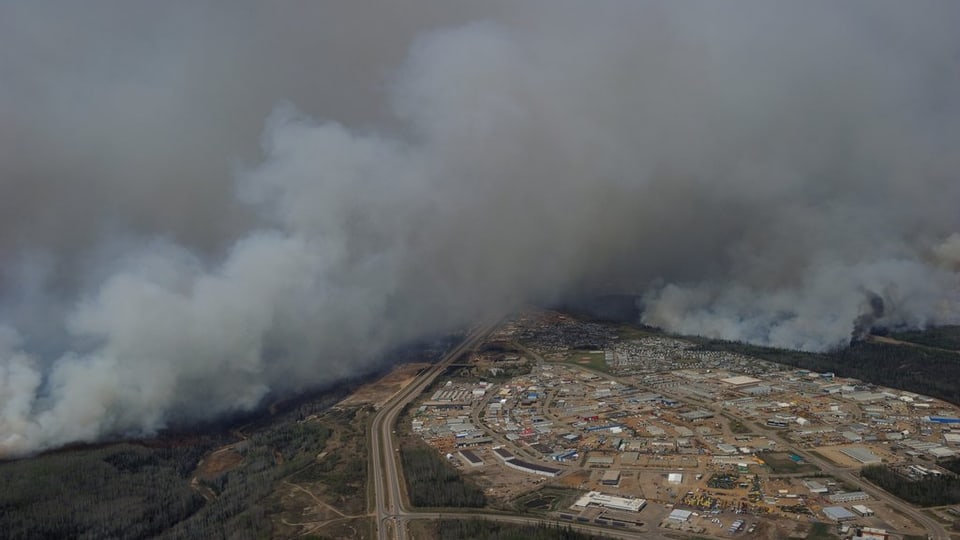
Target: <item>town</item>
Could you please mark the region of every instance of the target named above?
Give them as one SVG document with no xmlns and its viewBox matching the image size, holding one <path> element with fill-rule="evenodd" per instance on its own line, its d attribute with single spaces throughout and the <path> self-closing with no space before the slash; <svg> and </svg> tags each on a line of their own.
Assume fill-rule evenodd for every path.
<svg viewBox="0 0 960 540">
<path fill-rule="evenodd" d="M 912 480 L 953 474 L 937 465 L 960 454 L 960 412 L 955 405 L 913 393 L 879 387 L 836 375 L 795 369 L 738 354 L 704 350 L 692 342 L 638 329 L 581 321 L 569 315 L 536 310 L 508 320 L 414 403 L 403 427 L 423 439 L 495 499 L 523 501 L 554 519 L 637 531 L 670 530 L 721 537 L 802 538 L 812 522 L 828 523 L 841 538 L 925 538 L 925 515 L 875 486 L 861 487 L 860 468 L 881 463 Z M 941 521 L 952 521 L 960 511 L 949 506 L 932 510 Z"/>
</svg>

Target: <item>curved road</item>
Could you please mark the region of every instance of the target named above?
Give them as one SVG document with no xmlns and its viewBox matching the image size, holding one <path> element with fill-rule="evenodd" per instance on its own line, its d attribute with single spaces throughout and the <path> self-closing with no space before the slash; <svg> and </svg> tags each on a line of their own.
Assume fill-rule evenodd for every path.
<svg viewBox="0 0 960 540">
<path fill-rule="evenodd" d="M 375 415 L 370 428 L 371 469 L 374 479 L 377 535 L 379 540 L 406 539 L 406 521 L 414 519 L 459 519 L 480 518 L 509 523 L 534 525 L 546 522 L 542 519 L 525 516 L 478 512 L 414 512 L 405 504 L 398 452 L 393 439 L 393 430 L 398 417 L 406 405 L 422 393 L 451 363 L 465 352 L 475 347 L 497 327 L 502 318 L 481 325 L 437 363 L 419 375 L 413 382 L 390 399 Z M 932 540 L 951 540 L 950 535 L 940 523 L 910 505 L 856 476 L 849 471 L 797 449 L 776 434 L 775 438 L 784 446 L 835 477 L 858 487 L 876 499 L 887 503 L 926 528 Z M 563 526 L 586 532 L 624 539 L 668 539 L 657 531 L 644 532 L 612 529 L 578 523 L 560 522 Z M 609 374 L 586 369 L 602 377 L 624 383 L 629 383 Z M 719 414 L 717 403 L 700 402 Z"/>
</svg>

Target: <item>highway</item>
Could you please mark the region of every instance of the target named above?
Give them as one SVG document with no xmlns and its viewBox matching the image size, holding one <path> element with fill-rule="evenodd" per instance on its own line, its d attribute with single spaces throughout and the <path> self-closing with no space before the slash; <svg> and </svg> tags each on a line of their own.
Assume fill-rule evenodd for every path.
<svg viewBox="0 0 960 540">
<path fill-rule="evenodd" d="M 404 407 L 418 396 L 456 359 L 476 346 L 500 324 L 501 318 L 481 325 L 441 360 L 422 373 L 410 384 L 390 399 L 376 414 L 371 424 L 370 431 L 371 468 L 374 479 L 374 498 L 376 503 L 377 533 L 379 540 L 386 540 L 392 537 L 401 540 L 407 538 L 404 523 L 406 516 L 411 514 L 404 502 L 404 483 L 400 470 L 393 432 L 397 419 Z"/>
<path fill-rule="evenodd" d="M 480 511 L 463 511 L 455 508 L 447 512 L 428 511 L 422 512 L 414 511 L 407 506 L 396 443 L 393 438 L 396 421 L 405 406 L 415 399 L 451 364 L 464 353 L 479 345 L 500 323 L 501 318 L 478 327 L 459 345 L 452 350 L 439 362 L 423 372 L 409 385 L 394 396 L 377 412 L 370 426 L 371 469 L 374 479 L 377 538 L 381 540 L 395 539 L 402 540 L 407 539 L 406 522 L 411 520 L 470 519 L 482 519 L 520 525 L 536 525 L 550 522 L 537 517 Z M 562 521 L 556 523 L 564 528 L 568 527 L 578 531 L 620 540 L 673 540 L 676 536 L 667 536 L 659 531 L 640 531 L 615 529 L 582 523 Z M 701 538 L 721 540 L 708 534 L 700 534 Z"/>
<path fill-rule="evenodd" d="M 418 396 L 451 364 L 465 352 L 475 347 L 502 321 L 498 319 L 479 326 L 460 344 L 453 349 L 439 362 L 420 374 L 413 382 L 390 399 L 375 415 L 370 428 L 371 469 L 374 479 L 377 536 L 381 540 L 395 539 L 403 540 L 407 538 L 406 521 L 414 519 L 458 519 L 481 518 L 508 523 L 537 525 L 545 520 L 533 517 L 483 512 L 414 512 L 406 505 L 403 480 L 393 434 L 395 424 L 404 407 Z M 904 514 L 926 529 L 931 540 L 951 540 L 949 534 L 940 523 L 908 504 L 858 477 L 845 468 L 840 467 L 794 447 L 777 434 L 769 434 L 784 446 L 838 479 L 858 487 L 872 496 Z M 655 531 L 644 532 L 612 529 L 577 523 L 562 522 L 563 527 L 569 526 L 580 531 L 606 535 L 614 538 L 655 540 L 668 538 Z M 720 414 L 720 407 L 715 403 L 708 403 L 688 396 L 681 398 L 694 401 Z M 582 368 L 605 378 L 627 384 L 635 384 L 609 374 Z"/>
<path fill-rule="evenodd" d="M 445 369 L 465 352 L 475 347 L 500 324 L 501 318 L 476 328 L 460 345 L 452 350 L 439 362 L 420 374 L 415 381 L 394 396 L 377 412 L 370 426 L 371 454 L 371 463 L 374 480 L 377 538 L 381 540 L 395 539 L 402 540 L 407 539 L 406 522 L 410 520 L 469 519 L 484 519 L 522 525 L 535 525 L 544 523 L 543 518 L 487 512 L 466 512 L 453 509 L 449 512 L 416 512 L 407 507 L 404 491 L 404 480 L 401 474 L 398 454 L 393 435 L 396 422 L 404 407 L 420 395 Z M 589 533 L 625 540 L 670 540 L 670 538 L 655 532 L 646 532 L 612 529 L 581 523 L 561 522 L 562 526 Z"/>
</svg>

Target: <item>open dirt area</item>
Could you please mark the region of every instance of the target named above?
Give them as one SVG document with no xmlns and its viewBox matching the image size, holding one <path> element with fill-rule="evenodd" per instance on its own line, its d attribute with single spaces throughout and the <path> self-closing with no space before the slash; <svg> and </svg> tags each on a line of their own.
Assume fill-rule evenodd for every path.
<svg viewBox="0 0 960 540">
<path fill-rule="evenodd" d="M 341 407 L 350 407 L 371 404 L 378 408 L 391 398 L 395 394 L 408 385 L 421 370 L 431 366 L 427 363 L 410 363 L 396 366 L 391 372 L 379 379 L 363 385 L 337 405 Z"/>
<path fill-rule="evenodd" d="M 215 478 L 223 473 L 231 470 L 237 466 L 243 461 L 243 456 L 230 446 L 217 450 L 207 457 L 198 465 L 197 476 L 202 479 L 210 479 Z"/>
<path fill-rule="evenodd" d="M 889 449 L 876 445 L 855 444 L 851 445 L 823 446 L 816 449 L 815 452 L 825 458 L 843 467 L 862 467 L 863 464 L 841 452 L 842 449 L 851 448 L 865 448 L 872 452 L 886 461 L 889 462 L 894 460 L 894 456 L 890 453 Z"/>
</svg>

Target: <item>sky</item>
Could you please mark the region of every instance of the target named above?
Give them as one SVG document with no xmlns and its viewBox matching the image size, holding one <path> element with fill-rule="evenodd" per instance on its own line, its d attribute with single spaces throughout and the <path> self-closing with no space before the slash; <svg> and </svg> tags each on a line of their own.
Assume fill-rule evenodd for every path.
<svg viewBox="0 0 960 540">
<path fill-rule="evenodd" d="M 624 292 L 641 296 L 641 322 L 676 332 L 807 350 L 835 349 L 874 326 L 919 328 L 960 322 L 960 36 L 954 28 L 960 9 L 955 2 L 813 2 L 772 6 L 765 2 L 470 2 L 413 0 L 333 3 L 290 2 L 281 9 L 258 2 L 40 2 L 0 4 L 0 455 L 20 455 L 76 441 L 155 433 L 170 425 L 255 409 L 267 395 L 295 393 L 377 368 L 392 347 L 522 307 L 599 293 Z"/>
</svg>

